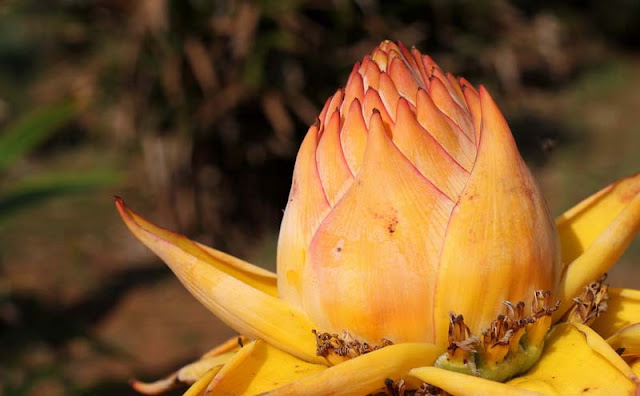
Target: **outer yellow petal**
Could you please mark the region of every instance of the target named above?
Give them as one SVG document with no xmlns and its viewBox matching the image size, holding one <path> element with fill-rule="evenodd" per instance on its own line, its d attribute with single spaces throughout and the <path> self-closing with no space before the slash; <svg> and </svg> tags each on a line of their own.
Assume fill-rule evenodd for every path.
<svg viewBox="0 0 640 396">
<path fill-rule="evenodd" d="M 434 364 L 435 359 L 445 350 L 432 344 L 412 343 L 390 345 L 389 346 L 341 363 L 265 394 L 271 396 L 300 396 L 350 395 L 359 396 L 369 394 L 383 388 L 385 379 L 390 378 L 399 381 L 411 368 L 421 366 Z"/>
<path fill-rule="evenodd" d="M 190 240 L 183 235 L 177 234 L 147 222 L 135 213 L 127 208 L 123 200 L 119 197 L 115 197 L 116 206 L 126 224 L 131 230 L 137 238 L 138 236 L 130 226 L 137 222 L 146 226 L 149 232 L 156 234 L 157 238 L 161 238 L 167 242 L 176 246 L 186 254 L 204 262 L 213 267 L 240 280 L 265 293 L 275 296 L 277 296 L 277 284 L 276 275 L 270 272 L 239 259 L 224 253 Z"/>
<path fill-rule="evenodd" d="M 598 278 L 612 266 L 627 248 L 640 227 L 640 174 L 617 182 L 588 198 L 556 220 L 561 240 L 565 272 L 558 289 L 558 297 L 563 303 L 554 315 L 554 319 L 559 319 L 571 305 L 571 299 L 579 294 L 584 286 Z"/>
<path fill-rule="evenodd" d="M 476 161 L 466 186 L 452 213 L 447 229 L 441 256 L 435 293 L 434 320 L 437 344 L 446 344 L 449 324 L 449 311 L 461 314 L 474 334 L 481 334 L 502 311 L 504 301 L 530 303 L 536 290 L 553 290 L 560 271 L 559 248 L 552 219 L 542 196 L 531 174 L 520 156 L 507 123 L 486 90 L 481 86 L 480 97 L 482 109 L 482 128 Z"/>
<path fill-rule="evenodd" d="M 248 338 L 245 336 L 236 336 L 230 338 L 226 341 L 219 345 L 211 349 L 201 356 L 201 359 L 209 357 L 217 356 L 229 352 L 236 352 L 240 349 L 242 345 L 249 342 Z"/>
<path fill-rule="evenodd" d="M 162 229 L 143 219 L 128 208 L 120 198 L 116 203 L 124 222 L 139 240 L 166 262 L 187 289 L 204 305 L 231 327 L 241 333 L 255 338 L 259 338 L 278 346 L 292 354 L 310 362 L 327 363 L 324 359 L 315 354 L 315 338 L 312 333 L 313 325 L 305 316 L 284 301 L 265 293 L 235 277 L 202 258 L 198 252 L 203 252 L 184 237 Z M 245 273 L 236 270 L 230 273 L 241 275 L 245 279 L 254 279 Z"/>
<path fill-rule="evenodd" d="M 624 327 L 619 330 L 610 337 L 606 339 L 607 343 L 615 350 L 619 352 L 623 357 L 640 357 L 640 323 L 636 323 Z"/>
<path fill-rule="evenodd" d="M 572 325 L 586 337 L 587 344 L 621 372 L 629 378 L 637 382 L 638 379 L 628 365 L 608 343 L 599 335 L 589 327 L 580 323 L 572 323 Z"/>
<path fill-rule="evenodd" d="M 221 370 L 223 366 L 221 365 L 213 368 L 208 371 L 193 384 L 182 396 L 203 396 L 207 387 L 215 376 Z"/>
<path fill-rule="evenodd" d="M 609 297 L 607 310 L 600 315 L 594 322 L 591 327 L 603 337 L 608 338 L 621 328 L 635 323 L 640 322 L 640 290 L 626 289 L 608 289 Z"/>
<path fill-rule="evenodd" d="M 559 395 L 634 395 L 637 389 L 637 383 L 632 380 L 635 376 L 621 358 L 608 346 L 604 340 L 586 326 L 563 323 L 554 327 L 549 334 L 542 357 L 525 375 L 511 380 L 508 384 L 518 387 L 543 391 L 552 388 Z"/>
<path fill-rule="evenodd" d="M 619 180 L 580 202 L 557 218 L 556 222 L 561 241 L 563 263 L 568 264 L 583 254 L 586 250 L 615 218 L 619 214 L 629 205 L 631 201 L 640 191 L 640 173 L 633 176 Z"/>
<path fill-rule="evenodd" d="M 183 384 L 193 384 L 207 372 L 217 366 L 221 366 L 229 361 L 240 348 L 239 340 L 246 340 L 245 336 L 240 336 L 232 338 L 203 355 L 200 359 L 185 366 L 164 378 L 150 383 L 135 380 L 131 382 L 131 386 L 138 392 L 149 395 L 156 395 L 164 393 Z"/>
<path fill-rule="evenodd" d="M 294 357 L 273 347 L 261 340 L 258 340 L 247 345 L 228 363 L 220 371 L 213 380 L 209 388 L 213 395 L 227 395 L 231 396 L 254 395 L 271 390 L 301 378 L 326 370 L 327 366 L 308 363 Z"/>
<path fill-rule="evenodd" d="M 198 379 L 209 370 L 217 366 L 226 364 L 229 361 L 235 356 L 236 352 L 228 352 L 215 356 L 203 358 L 182 368 L 178 372 L 178 378 L 183 381 L 189 383 L 195 382 Z"/>
<path fill-rule="evenodd" d="M 421 367 L 412 369 L 409 374 L 424 382 L 440 388 L 453 395 L 460 396 L 492 396 L 497 395 L 520 396 L 531 396 L 542 395 L 539 393 L 523 389 L 519 389 L 509 385 L 498 382 L 487 380 L 482 378 L 454 372 L 435 367 Z"/>
<path fill-rule="evenodd" d="M 640 376 L 640 359 L 636 359 L 629 365 L 637 376 Z"/>
</svg>

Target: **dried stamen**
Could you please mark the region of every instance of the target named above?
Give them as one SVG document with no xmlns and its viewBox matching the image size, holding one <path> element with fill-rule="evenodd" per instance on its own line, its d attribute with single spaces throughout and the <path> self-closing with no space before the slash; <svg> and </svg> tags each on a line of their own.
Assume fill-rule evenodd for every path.
<svg viewBox="0 0 640 396">
<path fill-rule="evenodd" d="M 572 322 L 582 323 L 590 326 L 599 315 L 607 310 L 608 290 L 608 285 L 604 283 L 607 277 L 606 273 L 598 280 L 591 283 L 585 287 L 583 292 L 580 296 L 573 299 L 574 304 L 570 310 L 565 315 L 565 321 Z"/>
<path fill-rule="evenodd" d="M 532 304 L 531 317 L 533 320 L 526 326 L 527 342 L 531 345 L 542 345 L 552 323 L 552 315 L 558 308 L 560 301 L 557 301 L 554 306 L 549 306 L 551 295 L 548 290 L 546 291 L 538 291 L 534 292 L 534 298 Z"/>
<path fill-rule="evenodd" d="M 379 349 L 393 344 L 392 342 L 384 338 L 379 345 L 371 345 L 366 342 L 362 342 L 354 338 L 351 334 L 346 331 L 342 333 L 342 335 L 327 333 L 320 333 L 314 329 L 312 331 L 316 338 L 316 346 L 317 344 L 316 355 L 326 357 L 332 354 L 343 357 L 353 358 Z"/>
<path fill-rule="evenodd" d="M 423 382 L 419 389 L 408 389 L 404 380 L 395 381 L 388 377 L 385 381 L 385 386 L 384 391 L 378 392 L 368 396 L 448 396 L 448 394 L 443 390 L 435 386 Z"/>
<path fill-rule="evenodd" d="M 448 336 L 449 346 L 447 349 L 448 359 L 462 364 L 466 364 L 472 360 L 471 355 L 476 352 L 476 347 L 478 343 L 478 339 L 472 336 L 469 327 L 464 322 L 463 316 L 450 312 L 449 315 L 450 322 Z"/>
<path fill-rule="evenodd" d="M 559 302 L 550 307 L 551 292 L 547 291 L 535 291 L 531 307 L 531 312 L 529 316 L 525 316 L 525 302 L 519 302 L 515 305 L 508 301 L 504 302 L 504 313 L 498 316 L 482 334 L 479 339 L 472 335 L 470 330 L 464 323 L 461 315 L 450 314 L 449 339 L 449 346 L 447 352 L 438 358 L 435 365 L 450 370 L 474 375 L 498 381 L 503 381 L 521 372 L 525 371 L 537 361 L 542 351 L 545 337 L 552 323 L 551 315 L 558 308 Z"/>
<path fill-rule="evenodd" d="M 420 386 L 422 387 L 415 391 L 415 392 L 414 396 L 448 396 L 448 393 L 443 390 L 442 389 L 430 384 L 424 383 Z"/>
</svg>

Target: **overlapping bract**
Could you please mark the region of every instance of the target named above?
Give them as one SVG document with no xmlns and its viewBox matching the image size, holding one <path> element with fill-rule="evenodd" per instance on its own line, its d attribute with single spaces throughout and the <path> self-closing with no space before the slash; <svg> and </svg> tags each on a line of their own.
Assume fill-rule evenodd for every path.
<svg viewBox="0 0 640 396">
<path fill-rule="evenodd" d="M 346 86 L 328 100 L 315 125 L 310 128 L 298 155 L 290 194 L 282 225 L 278 248 L 278 288 L 280 297 L 307 313 L 324 331 L 337 332 L 347 329 L 359 338 L 375 343 L 384 338 L 397 342 L 420 341 L 445 343 L 449 311 L 462 312 L 475 334 L 486 328 L 499 312 L 501 301 L 529 301 L 535 290 L 554 290 L 559 277 L 560 261 L 555 229 L 545 203 L 531 175 L 520 156 L 504 118 L 484 87 L 477 90 L 466 81 L 444 73 L 430 57 L 389 42 L 384 42 L 353 69 Z"/>
</svg>

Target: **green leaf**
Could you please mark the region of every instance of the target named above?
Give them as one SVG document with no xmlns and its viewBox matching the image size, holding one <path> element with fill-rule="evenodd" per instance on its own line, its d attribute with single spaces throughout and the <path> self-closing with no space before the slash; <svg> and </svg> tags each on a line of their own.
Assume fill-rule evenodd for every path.
<svg viewBox="0 0 640 396">
<path fill-rule="evenodd" d="M 114 184 L 121 180 L 123 173 L 113 170 L 107 169 L 105 170 L 95 170 L 82 173 L 52 173 L 33 177 L 22 181 L 15 186 L 0 197 L 0 226 L 11 216 L 20 210 L 22 210 L 51 198 L 71 193 L 79 192 Z"/>
<path fill-rule="evenodd" d="M 50 136 L 58 129 L 72 118 L 76 113 L 76 105 L 70 101 L 59 103 L 34 110 L 20 117 L 0 133 L 0 173 L 14 162 Z"/>
</svg>

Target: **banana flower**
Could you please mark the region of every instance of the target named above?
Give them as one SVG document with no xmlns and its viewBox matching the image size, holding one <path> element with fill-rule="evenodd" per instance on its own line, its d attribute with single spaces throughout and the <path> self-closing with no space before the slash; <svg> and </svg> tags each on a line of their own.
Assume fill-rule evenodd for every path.
<svg viewBox="0 0 640 396">
<path fill-rule="evenodd" d="M 292 185 L 280 232 L 275 274 L 161 228 L 143 219 L 116 197 L 116 208 L 133 234 L 167 263 L 186 288 L 202 303 L 241 335 L 210 351 L 199 360 L 154 383 L 133 382 L 141 393 L 156 394 L 182 383 L 193 384 L 184 395 L 322 395 L 413 394 L 494 395 L 640 394 L 640 291 L 608 288 L 603 277 L 631 242 L 640 225 L 640 174 L 618 181 L 584 200 L 554 221 L 536 183 L 520 155 L 506 121 L 487 90 L 445 72 L 428 56 L 386 40 L 354 67 L 345 86 L 328 99 L 315 124 L 310 127 L 297 155 Z"/>
</svg>

